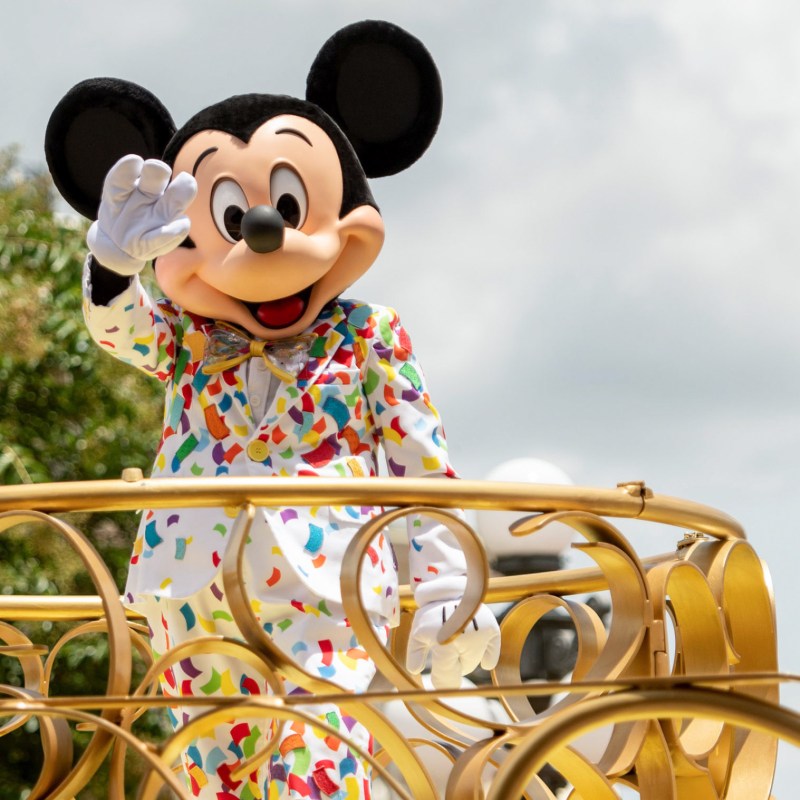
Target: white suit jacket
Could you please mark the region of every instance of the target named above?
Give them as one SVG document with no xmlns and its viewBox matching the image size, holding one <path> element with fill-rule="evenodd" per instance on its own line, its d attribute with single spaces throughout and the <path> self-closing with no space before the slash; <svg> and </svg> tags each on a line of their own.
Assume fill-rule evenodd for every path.
<svg viewBox="0 0 800 800">
<path fill-rule="evenodd" d="M 84 311 L 92 337 L 107 351 L 164 382 L 166 390 L 164 428 L 151 476 L 264 476 L 360 477 L 377 475 L 377 447 L 382 443 L 391 476 L 454 476 L 439 416 L 430 400 L 423 375 L 406 333 L 393 309 L 347 300 L 332 301 L 308 331 L 319 336 L 309 352 L 309 361 L 293 383 L 282 382 L 263 419 L 254 418 L 248 401 L 245 363 L 211 376 L 203 372 L 205 345 L 212 322 L 185 312 L 167 300 L 153 301 L 135 277 L 129 288 L 105 306 L 92 304 L 87 270 Z M 216 578 L 237 509 L 144 510 L 132 555 L 126 593 L 128 602 L 137 602 L 145 596 L 187 597 Z M 311 508 L 263 508 L 262 512 L 270 537 L 252 536 L 245 556 L 251 576 L 278 601 L 292 600 L 281 596 L 281 569 L 271 557 L 275 547 L 301 580 L 322 599 L 340 601 L 339 574 L 342 557 L 352 536 L 363 523 L 383 509 L 347 506 Z M 466 572 L 463 556 L 443 527 L 414 520 L 409 524 L 411 581 L 416 584 Z M 369 552 L 361 584 L 366 608 L 392 621 L 398 617 L 396 563 L 388 540 L 381 535 Z"/>
</svg>

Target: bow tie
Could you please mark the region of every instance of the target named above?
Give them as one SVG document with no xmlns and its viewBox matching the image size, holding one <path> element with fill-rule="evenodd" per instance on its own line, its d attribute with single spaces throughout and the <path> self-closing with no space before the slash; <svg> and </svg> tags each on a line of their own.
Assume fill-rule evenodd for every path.
<svg viewBox="0 0 800 800">
<path fill-rule="evenodd" d="M 292 382 L 308 362 L 310 348 L 318 338 L 316 334 L 307 334 L 273 341 L 253 340 L 242 330 L 223 322 L 216 322 L 207 335 L 205 346 L 203 374 L 215 374 L 238 365 L 253 357 L 261 357 L 270 372 L 285 382 Z"/>
</svg>

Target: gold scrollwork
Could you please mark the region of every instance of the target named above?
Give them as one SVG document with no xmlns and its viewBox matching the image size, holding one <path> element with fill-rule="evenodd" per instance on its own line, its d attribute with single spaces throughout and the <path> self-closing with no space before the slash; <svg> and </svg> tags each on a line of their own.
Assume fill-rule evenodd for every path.
<svg viewBox="0 0 800 800">
<path fill-rule="evenodd" d="M 117 588 L 106 566 L 96 551 L 82 534 L 70 525 L 56 518 L 38 511 L 0 512 L 0 533 L 22 523 L 38 522 L 52 529 L 63 537 L 81 559 L 101 599 L 109 633 L 109 672 L 106 690 L 109 695 L 124 694 L 129 690 L 132 666 L 131 645 L 124 611 L 120 603 Z M 56 788 L 50 790 L 50 797 L 54 800 L 73 797 L 90 779 L 112 745 L 112 736 L 99 725 L 79 761 Z M 100 713 L 103 719 L 113 723 L 119 721 L 119 712 L 115 710 L 106 710 Z"/>
<path fill-rule="evenodd" d="M 270 757 L 283 725 L 298 720 L 347 742 L 346 735 L 329 728 L 307 706 L 332 701 L 371 730 L 380 746 L 374 756 L 358 751 L 396 796 L 408 800 L 505 800 L 509 797 L 555 800 L 556 794 L 539 773 L 547 763 L 567 782 L 569 799 L 613 800 L 622 785 L 646 800 L 769 800 L 779 738 L 800 746 L 800 716 L 780 706 L 774 603 L 766 571 L 735 520 L 711 508 L 655 494 L 636 483 L 610 490 L 450 481 L 347 480 L 198 481 L 112 481 L 39 487 L 0 487 L 0 534 L 18 523 L 40 523 L 59 534 L 80 557 L 97 591 L 97 598 L 0 598 L 0 655 L 20 660 L 23 687 L 0 686 L 0 738 L 36 717 L 44 764 L 30 797 L 67 799 L 78 795 L 112 747 L 110 797 L 123 798 L 127 753 L 133 751 L 145 766 L 139 798 L 153 800 L 165 786 L 182 799 L 188 794 L 173 767 L 178 755 L 202 729 L 222 719 L 260 717 L 275 720 L 270 740 L 237 769 L 243 775 Z M 364 524 L 350 543 L 342 565 L 342 598 L 347 618 L 389 689 L 354 695 L 307 671 L 275 645 L 259 623 L 243 578 L 243 552 L 258 505 L 329 504 L 398 505 Z M 107 567 L 79 530 L 44 512 L 105 507 L 110 509 L 219 504 L 241 508 L 222 561 L 222 583 L 242 639 L 209 636 L 176 646 L 153 661 L 146 640 L 146 630 L 121 603 Z M 405 670 L 405 649 L 415 602 L 407 587 L 401 593 L 401 622 L 386 647 L 376 635 L 358 592 L 360 571 L 371 540 L 390 524 L 410 514 L 425 514 L 447 527 L 467 555 L 467 593 L 438 637 L 444 642 L 463 630 L 482 601 L 511 603 L 501 623 L 502 650 L 491 684 L 460 692 L 425 690 L 419 677 Z M 209 709 L 155 747 L 140 740 L 132 726 L 143 715 L 177 702 L 158 693 L 159 676 L 184 657 L 220 652 L 243 661 L 269 685 L 269 695 L 202 699 Z M 523 517 L 511 528 L 513 536 L 533 536 L 555 522 L 572 526 L 586 541 L 575 546 L 594 562 L 595 567 L 493 579 L 478 535 L 448 508 L 517 508 Z M 570 623 L 578 654 L 567 683 L 522 682 L 521 653 L 531 633 L 555 608 Z M 86 634 L 105 634 L 111 655 L 104 698 L 51 697 L 50 686 L 66 644 Z M 674 552 L 644 559 L 606 516 L 688 526 L 694 531 Z M 48 651 L 11 624 L 20 619 L 71 619 L 77 623 Z M 406 738 L 379 704 L 390 699 L 400 701 L 425 733 Z M 580 594 L 607 591 L 612 612 L 606 623 Z M 83 756 L 74 764 L 70 724 L 93 732 Z M 467 712 L 460 702 L 469 695 L 491 698 L 493 713 Z M 430 754 L 450 765 L 446 785 L 437 784 L 426 765 Z M 601 727 L 606 733 L 600 745 L 589 751 L 578 739 Z M 545 693 L 556 698 L 544 712 L 535 713 L 530 697 Z M 131 687 L 133 653 L 145 663 L 145 676 Z M 308 694 L 286 696 L 284 680 L 302 687 Z"/>
</svg>

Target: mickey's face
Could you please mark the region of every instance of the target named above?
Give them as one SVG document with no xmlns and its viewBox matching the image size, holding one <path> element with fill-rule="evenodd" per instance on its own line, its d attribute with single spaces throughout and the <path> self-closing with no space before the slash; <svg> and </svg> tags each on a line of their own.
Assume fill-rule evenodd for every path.
<svg viewBox="0 0 800 800">
<path fill-rule="evenodd" d="M 78 212 L 89 219 L 97 219 L 106 174 L 122 157 L 133 154 L 145 159 L 162 159 L 177 172 L 195 173 L 200 191 L 188 210 L 191 225 L 190 241 L 156 260 L 156 278 L 168 297 L 190 312 L 238 324 L 259 338 L 283 338 L 299 334 L 314 322 L 323 306 L 353 283 L 375 260 L 383 242 L 383 226 L 366 179 L 393 175 L 411 166 L 426 150 L 437 131 L 442 109 L 441 83 L 434 61 L 420 41 L 392 23 L 368 20 L 343 27 L 324 43 L 307 74 L 305 99 L 278 94 L 244 94 L 226 98 L 196 113 L 178 130 L 168 110 L 156 96 L 141 86 L 114 78 L 89 79 L 74 86 L 53 109 L 45 137 L 47 162 L 60 193 Z"/>
<path fill-rule="evenodd" d="M 363 204 L 340 218 L 343 183 L 340 159 L 329 136 L 316 124 L 300 116 L 285 114 L 268 120 L 254 132 L 248 143 L 215 129 L 198 132 L 184 144 L 175 160 L 174 171 L 195 174 L 199 191 L 189 210 L 191 247 L 184 246 L 156 260 L 156 276 L 161 287 L 171 299 L 193 313 L 236 323 L 258 337 L 275 339 L 296 335 L 312 324 L 323 307 L 369 268 L 382 246 L 384 228 L 378 210 Z"/>
</svg>

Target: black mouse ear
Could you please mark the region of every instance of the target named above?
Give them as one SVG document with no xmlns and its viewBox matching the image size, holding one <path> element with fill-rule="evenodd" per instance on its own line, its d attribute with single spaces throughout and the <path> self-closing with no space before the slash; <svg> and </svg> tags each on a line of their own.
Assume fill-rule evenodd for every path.
<svg viewBox="0 0 800 800">
<path fill-rule="evenodd" d="M 334 34 L 324 45 L 312 65 L 307 82 L 306 98 L 329 114 L 343 130 L 353 146 L 368 178 L 394 174 L 408 167 L 422 155 L 434 137 L 441 117 L 442 94 L 440 77 L 431 55 L 418 39 L 391 23 L 378 21 L 364 21 L 346 27 Z"/>
<path fill-rule="evenodd" d="M 134 83 L 110 78 L 85 80 L 73 87 L 58 104 L 50 117 L 45 136 L 45 152 L 48 166 L 59 191 L 72 207 L 85 217 L 95 220 L 106 174 L 117 160 L 126 154 L 137 154 L 144 158 L 160 157 L 175 131 L 175 126 L 169 112 L 154 95 Z"/>
</svg>

